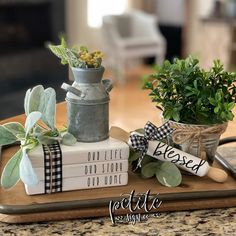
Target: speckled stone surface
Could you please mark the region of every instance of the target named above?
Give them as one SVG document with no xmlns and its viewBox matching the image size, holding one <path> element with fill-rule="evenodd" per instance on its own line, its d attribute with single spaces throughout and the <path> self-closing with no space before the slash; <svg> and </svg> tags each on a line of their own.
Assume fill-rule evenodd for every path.
<svg viewBox="0 0 236 236">
<path fill-rule="evenodd" d="M 227 235 L 231 236 L 236 235 L 236 208 L 230 208 L 226 209 L 219 209 L 205 210 L 189 211 L 165 213 L 161 213 L 158 218 L 151 218 L 147 221 L 141 223 L 112 226 L 110 219 L 109 217 L 104 218 L 90 219 L 76 220 L 52 222 L 47 222 L 28 224 L 10 224 L 0 223 L 0 235 L 8 236 L 17 235 L 23 236 L 32 235 L 39 236 L 54 235 L 74 235 L 93 236 L 108 235 L 112 236 L 127 235 L 131 236 L 134 235 L 148 235 L 152 236 L 156 235 L 163 236 L 199 235 L 204 236 L 210 236 Z"/>
</svg>

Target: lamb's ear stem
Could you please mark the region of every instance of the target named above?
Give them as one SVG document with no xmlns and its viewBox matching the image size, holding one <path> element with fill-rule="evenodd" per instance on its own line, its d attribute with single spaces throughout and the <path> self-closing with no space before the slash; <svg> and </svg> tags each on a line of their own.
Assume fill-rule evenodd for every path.
<svg viewBox="0 0 236 236">
<path fill-rule="evenodd" d="M 109 134 L 110 132 L 110 137 L 123 141 L 127 143 L 129 139 L 130 135 L 131 134 L 126 131 L 118 127 L 112 126 L 110 129 Z"/>
</svg>

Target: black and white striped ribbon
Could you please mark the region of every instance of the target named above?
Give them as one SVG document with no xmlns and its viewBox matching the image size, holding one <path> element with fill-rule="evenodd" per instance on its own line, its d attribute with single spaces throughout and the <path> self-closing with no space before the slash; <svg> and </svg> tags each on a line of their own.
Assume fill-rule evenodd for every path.
<svg viewBox="0 0 236 236">
<path fill-rule="evenodd" d="M 63 180 L 62 171 L 62 153 L 59 142 L 55 142 L 57 143 L 46 145 L 41 145 L 43 146 L 44 158 L 44 167 L 45 187 L 45 193 L 50 193 L 61 192 L 62 190 L 62 178 Z"/>
</svg>

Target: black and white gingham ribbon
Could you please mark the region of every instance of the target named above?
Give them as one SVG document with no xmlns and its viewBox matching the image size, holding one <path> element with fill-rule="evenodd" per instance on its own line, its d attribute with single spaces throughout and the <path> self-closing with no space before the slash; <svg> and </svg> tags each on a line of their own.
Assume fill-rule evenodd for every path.
<svg viewBox="0 0 236 236">
<path fill-rule="evenodd" d="M 62 154 L 59 142 L 55 142 L 57 143 L 46 145 L 41 145 L 43 146 L 44 156 L 44 167 L 45 187 L 45 193 L 50 193 L 61 192 L 62 190 Z"/>
<path fill-rule="evenodd" d="M 131 146 L 134 150 L 141 152 L 141 156 L 138 161 L 137 167 L 136 170 L 139 167 L 141 167 L 141 163 L 148 149 L 148 141 L 151 140 L 161 140 L 165 138 L 174 131 L 170 126 L 170 124 L 171 123 L 167 122 L 162 125 L 163 126 L 157 127 L 153 124 L 151 122 L 147 122 L 144 128 L 144 134 L 143 136 L 136 134 L 131 134 L 130 138 Z"/>
</svg>

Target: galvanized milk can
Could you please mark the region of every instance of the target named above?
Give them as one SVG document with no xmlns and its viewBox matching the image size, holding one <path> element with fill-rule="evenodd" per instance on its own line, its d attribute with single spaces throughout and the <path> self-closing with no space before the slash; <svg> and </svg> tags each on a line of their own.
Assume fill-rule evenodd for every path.
<svg viewBox="0 0 236 236">
<path fill-rule="evenodd" d="M 104 72 L 104 66 L 99 68 L 90 68 L 86 69 L 82 68 L 71 68 L 75 79 L 74 83 L 71 85 L 63 83 L 62 88 L 67 91 L 66 97 L 67 105 L 67 119 L 68 131 L 76 137 L 78 141 L 83 142 L 95 142 L 104 140 L 108 138 L 109 134 L 109 93 L 112 88 L 112 84 L 110 80 L 101 80 Z"/>
</svg>

